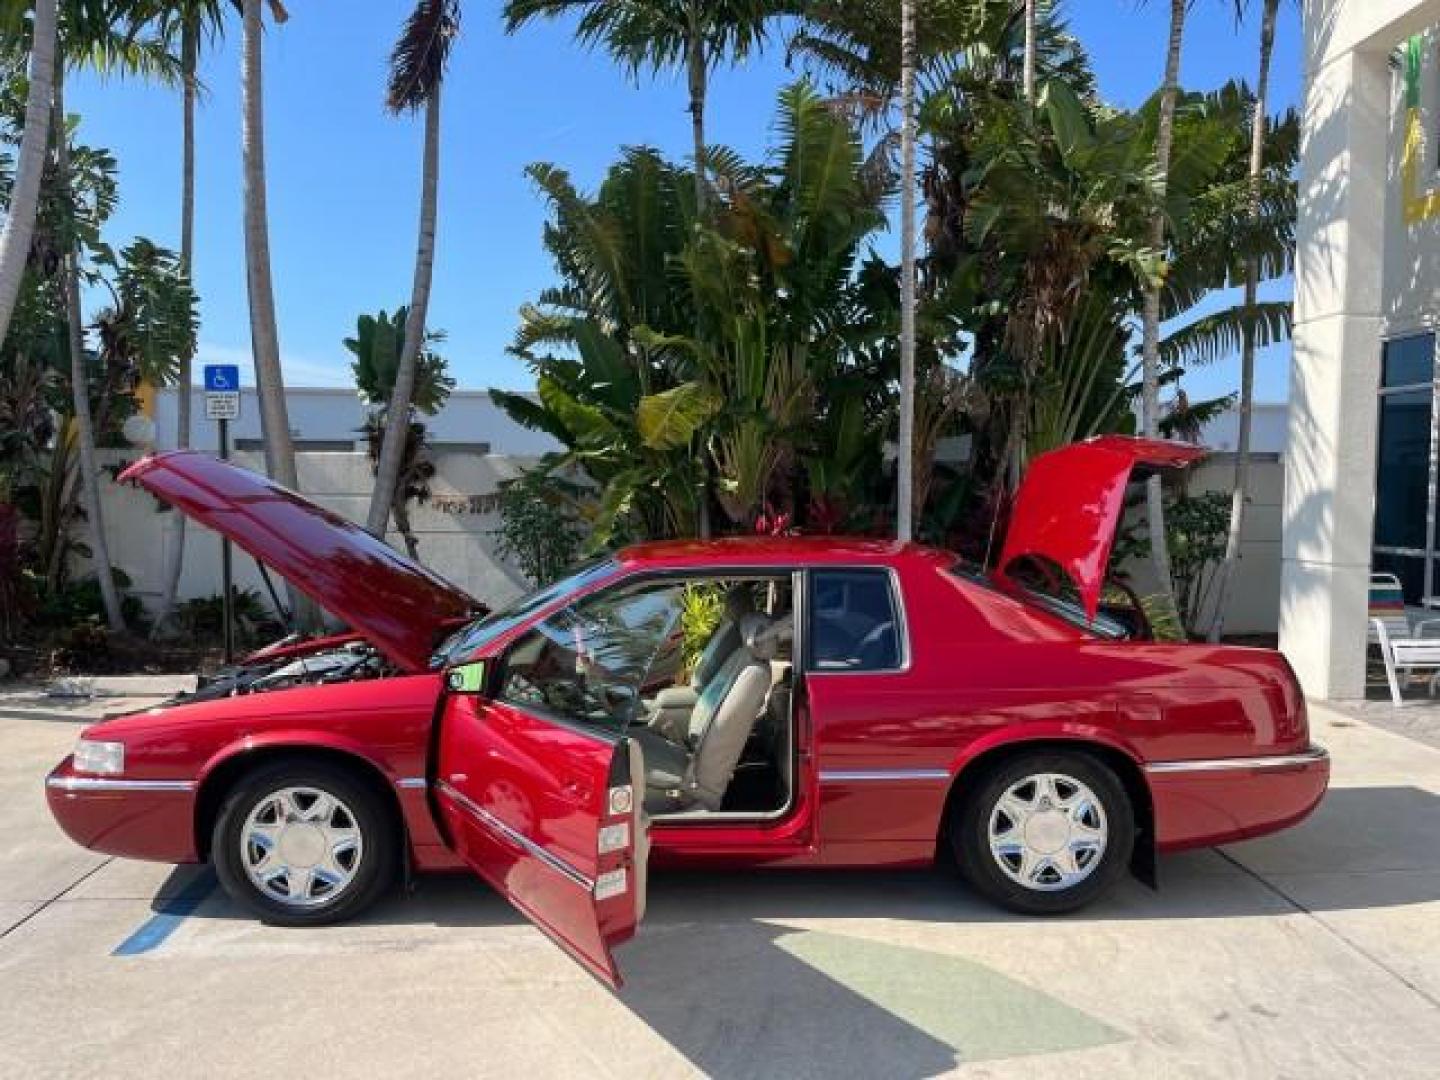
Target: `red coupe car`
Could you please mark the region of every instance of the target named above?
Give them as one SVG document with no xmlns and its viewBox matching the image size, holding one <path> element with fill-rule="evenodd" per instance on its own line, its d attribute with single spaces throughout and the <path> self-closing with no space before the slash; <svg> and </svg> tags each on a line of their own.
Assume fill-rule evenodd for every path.
<svg viewBox="0 0 1440 1080">
<path fill-rule="evenodd" d="M 104 853 L 171 862 L 211 861 L 232 897 L 277 924 L 320 924 L 355 915 L 410 872 L 471 867 L 601 979 L 618 980 L 610 948 L 632 934 L 643 912 L 648 864 L 743 867 L 914 867 L 952 856 L 975 890 L 1018 912 L 1064 912 L 1092 900 L 1129 869 L 1153 883 L 1156 853 L 1253 837 L 1301 821 L 1321 800 L 1330 772 L 1325 752 L 1309 743 L 1305 703 L 1285 659 L 1271 650 L 1149 642 L 1101 610 L 1102 579 L 1133 466 L 1183 465 L 1199 451 L 1174 444 L 1104 437 L 1038 457 L 1026 474 L 995 574 L 985 574 L 936 549 L 882 541 L 811 537 L 650 543 L 628 548 L 498 612 L 478 614 L 478 602 L 344 520 L 253 473 L 190 451 L 144 458 L 123 476 L 249 552 L 326 607 L 352 634 L 266 649 L 171 703 L 94 724 L 46 781 L 53 815 L 75 841 Z M 1048 566 L 1050 577 L 1021 577 L 1023 564 Z"/>
</svg>

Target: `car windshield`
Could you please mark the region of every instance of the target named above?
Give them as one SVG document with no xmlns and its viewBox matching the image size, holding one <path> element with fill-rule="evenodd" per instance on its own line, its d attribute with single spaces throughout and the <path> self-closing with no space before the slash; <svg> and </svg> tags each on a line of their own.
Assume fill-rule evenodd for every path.
<svg viewBox="0 0 1440 1080">
<path fill-rule="evenodd" d="M 1048 590 L 1029 580 L 1017 581 L 1011 590 L 1000 588 L 990 576 L 962 560 L 951 567 L 950 572 L 956 576 L 994 592 L 1021 599 L 1070 624 L 1104 639 L 1119 640 L 1130 637 L 1131 633 L 1123 623 L 1102 612 L 1098 612 L 1093 620 L 1088 619 L 1082 606 L 1073 599 Z"/>
<path fill-rule="evenodd" d="M 488 614 L 461 627 L 444 639 L 430 658 L 431 670 L 446 667 L 467 659 L 488 644 L 560 598 L 610 575 L 617 567 L 613 559 L 604 558 L 584 564 L 569 575 L 539 590 L 522 596 L 506 607 Z"/>
</svg>

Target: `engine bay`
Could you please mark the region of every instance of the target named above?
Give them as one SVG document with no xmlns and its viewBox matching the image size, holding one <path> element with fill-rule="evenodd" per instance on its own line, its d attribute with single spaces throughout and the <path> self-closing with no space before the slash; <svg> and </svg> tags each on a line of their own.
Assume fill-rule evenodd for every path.
<svg viewBox="0 0 1440 1080">
<path fill-rule="evenodd" d="M 171 705 L 270 692 L 298 687 L 387 678 L 399 672 L 373 645 L 354 639 L 337 646 L 296 655 L 292 649 L 279 656 L 267 656 L 265 650 L 243 662 L 221 669 L 211 676 L 202 677 L 195 691 L 178 694 L 165 704 Z"/>
</svg>

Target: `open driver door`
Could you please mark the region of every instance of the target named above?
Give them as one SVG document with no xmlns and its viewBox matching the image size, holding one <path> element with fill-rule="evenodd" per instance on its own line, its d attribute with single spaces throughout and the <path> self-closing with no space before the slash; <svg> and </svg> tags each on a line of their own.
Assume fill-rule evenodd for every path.
<svg viewBox="0 0 1440 1080">
<path fill-rule="evenodd" d="M 447 840 L 462 860 L 598 978 L 617 989 L 621 981 L 611 949 L 633 936 L 645 908 L 648 823 L 643 810 L 644 770 L 639 746 L 620 732 L 568 723 L 539 709 L 526 709 L 486 696 L 494 674 L 488 661 L 475 661 L 450 669 L 432 735 L 428 777 L 431 803 Z"/>
</svg>

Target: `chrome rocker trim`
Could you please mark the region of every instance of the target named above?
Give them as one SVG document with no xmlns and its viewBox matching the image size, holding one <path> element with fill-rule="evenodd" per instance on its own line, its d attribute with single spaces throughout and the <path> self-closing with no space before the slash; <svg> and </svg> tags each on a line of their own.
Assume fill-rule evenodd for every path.
<svg viewBox="0 0 1440 1080">
<path fill-rule="evenodd" d="M 1281 769 L 1308 766 L 1328 759 L 1328 753 L 1323 747 L 1312 746 L 1304 752 L 1296 754 L 1210 759 L 1199 759 L 1153 762 L 1144 765 L 1144 772 L 1151 774 L 1173 774 L 1178 773 Z"/>
<path fill-rule="evenodd" d="M 950 780 L 950 773 L 943 769 L 851 769 L 820 770 L 819 778 L 822 783 L 932 781 Z"/>
<path fill-rule="evenodd" d="M 167 792 L 193 792 L 197 786 L 194 780 L 151 780 L 69 776 L 47 777 L 47 788 L 72 792 L 86 791 Z"/>
<path fill-rule="evenodd" d="M 406 790 L 411 790 L 424 789 L 427 783 L 425 777 L 408 777 L 395 780 L 395 787 Z"/>
<path fill-rule="evenodd" d="M 589 893 L 594 893 L 595 882 L 567 861 L 549 851 L 488 812 L 444 780 L 439 780 L 436 784 L 437 789 L 451 799 L 490 831 L 498 834 L 515 846 L 538 859 L 543 863 Z"/>
</svg>

